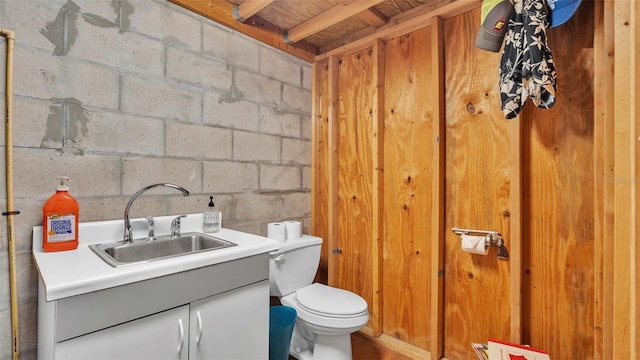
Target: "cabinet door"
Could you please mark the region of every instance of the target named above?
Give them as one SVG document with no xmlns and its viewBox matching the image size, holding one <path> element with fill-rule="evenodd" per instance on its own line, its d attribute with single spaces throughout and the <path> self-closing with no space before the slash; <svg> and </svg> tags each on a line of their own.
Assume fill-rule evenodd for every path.
<svg viewBox="0 0 640 360">
<path fill-rule="evenodd" d="M 269 323 L 269 285 L 267 280 L 200 300 L 191 304 L 190 323 L 190 342 L 189 351 L 191 360 L 200 359 L 268 359 Z"/>
<path fill-rule="evenodd" d="M 119 359 L 123 360 L 136 359 L 188 359 L 189 306 L 185 305 L 180 307 L 85 335 L 55 344 L 55 359 Z"/>
</svg>

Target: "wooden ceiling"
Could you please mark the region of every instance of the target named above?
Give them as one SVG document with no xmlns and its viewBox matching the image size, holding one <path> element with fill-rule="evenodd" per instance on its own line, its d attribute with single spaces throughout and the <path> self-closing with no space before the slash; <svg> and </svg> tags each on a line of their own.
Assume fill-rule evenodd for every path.
<svg viewBox="0 0 640 360">
<path fill-rule="evenodd" d="M 435 16 L 450 17 L 480 5 L 481 0 L 292 0 L 168 0 L 228 27 L 310 62 L 316 61 L 320 57 L 359 47 L 375 38 L 387 40 L 392 36 L 397 36 L 412 30 L 429 25 L 430 19 Z"/>
</svg>

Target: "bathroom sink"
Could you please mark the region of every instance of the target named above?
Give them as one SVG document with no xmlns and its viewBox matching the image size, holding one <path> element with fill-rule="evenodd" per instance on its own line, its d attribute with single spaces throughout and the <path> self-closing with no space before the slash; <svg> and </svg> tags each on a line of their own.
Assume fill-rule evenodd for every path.
<svg viewBox="0 0 640 360">
<path fill-rule="evenodd" d="M 167 235 L 165 236 L 159 236 L 152 240 L 148 238 L 134 240 L 130 243 L 125 243 L 121 241 L 98 244 L 94 244 L 89 246 L 96 254 L 111 266 L 116 267 L 127 265 L 144 263 L 152 261 L 208 251 L 217 250 L 233 246 L 237 244 L 200 233 L 194 232 L 189 232 L 176 237 Z"/>
</svg>

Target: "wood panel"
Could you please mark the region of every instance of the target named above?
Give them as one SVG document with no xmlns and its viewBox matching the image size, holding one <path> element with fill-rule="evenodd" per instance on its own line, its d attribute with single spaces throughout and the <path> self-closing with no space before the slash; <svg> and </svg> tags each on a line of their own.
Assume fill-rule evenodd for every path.
<svg viewBox="0 0 640 360">
<path fill-rule="evenodd" d="M 638 96 L 637 89 L 640 84 L 640 76 L 638 72 L 640 61 L 637 48 L 640 40 L 640 7 L 637 1 L 615 0 L 613 6 L 614 18 L 613 31 L 615 55 L 614 96 L 615 113 L 611 120 L 615 122 L 614 129 L 614 170 L 610 180 L 614 185 L 614 227 L 611 241 L 615 241 L 613 248 L 613 268 L 614 272 L 613 287 L 613 340 L 613 358 L 636 359 L 640 356 L 638 333 L 638 283 L 637 267 L 638 253 L 637 247 L 638 225 L 637 205 L 639 193 L 636 188 L 639 182 L 638 153 L 639 139 Z"/>
<path fill-rule="evenodd" d="M 524 260 L 523 299 L 523 342 L 545 349 L 557 358 L 592 359 L 594 350 L 594 167 L 593 60 L 593 2 L 584 2 L 574 18 L 562 26 L 548 31 L 548 40 L 554 56 L 558 79 L 557 103 L 551 110 L 538 109 L 527 103 L 521 116 L 524 132 L 523 144 L 525 191 L 524 225 L 525 241 L 523 245 Z"/>
<path fill-rule="evenodd" d="M 613 195 L 613 182 L 607 181 L 614 166 L 614 150 L 613 141 L 615 112 L 613 104 L 613 81 L 614 77 L 613 58 L 613 37 L 608 35 L 613 23 L 613 2 L 596 1 L 594 5 L 594 93 L 601 96 L 594 96 L 594 169 L 595 173 L 594 186 L 594 300 L 595 304 L 594 313 L 594 359 L 605 359 L 612 358 L 613 351 L 612 344 L 614 335 L 612 329 L 613 267 L 613 247 L 604 242 L 604 234 L 613 234 L 613 216 L 614 208 Z"/>
<path fill-rule="evenodd" d="M 385 132 L 384 181 L 385 191 L 384 204 L 385 222 L 384 231 L 383 294 L 384 332 L 406 342 L 425 348 L 429 348 L 430 304 L 430 279 L 431 239 L 436 238 L 431 230 L 433 173 L 432 160 L 433 123 L 438 120 L 433 118 L 434 99 L 431 89 L 434 83 L 431 68 L 432 64 L 430 47 L 423 45 L 431 42 L 431 30 L 427 28 L 387 42 L 385 62 Z"/>
<path fill-rule="evenodd" d="M 446 101 L 446 229 L 454 227 L 499 231 L 509 247 L 510 231 L 509 216 L 510 194 L 510 139 L 509 122 L 505 120 L 500 109 L 497 68 L 500 60 L 499 55 L 476 49 L 472 45 L 479 25 L 480 11 L 475 10 L 445 21 Z M 496 258 L 496 248 L 491 248 L 487 256 L 469 254 L 462 252 L 460 238 L 448 230 L 445 248 L 445 299 L 444 356 L 451 359 L 475 359 L 470 344 L 474 342 L 486 342 L 488 338 L 510 340 L 510 301 L 509 262 Z"/>
<path fill-rule="evenodd" d="M 313 194 L 311 198 L 311 234 L 323 238 L 320 264 L 316 277 L 316 281 L 327 284 L 328 280 L 328 250 L 329 194 L 329 169 L 331 165 L 329 153 L 329 109 L 329 66 L 328 61 L 314 63 L 312 67 L 312 116 L 314 120 L 312 124 L 312 190 Z"/>
<path fill-rule="evenodd" d="M 339 96 L 338 115 L 338 181 L 340 185 L 338 191 L 338 253 L 330 256 L 338 256 L 337 274 L 339 287 L 355 292 L 364 298 L 369 305 L 373 303 L 373 268 L 372 251 L 376 237 L 373 226 L 373 198 L 374 194 L 373 181 L 375 174 L 372 146 L 374 126 L 373 111 L 372 107 L 375 103 L 376 83 L 373 68 L 373 50 L 369 48 L 349 55 L 340 59 L 338 73 L 338 92 Z"/>
</svg>

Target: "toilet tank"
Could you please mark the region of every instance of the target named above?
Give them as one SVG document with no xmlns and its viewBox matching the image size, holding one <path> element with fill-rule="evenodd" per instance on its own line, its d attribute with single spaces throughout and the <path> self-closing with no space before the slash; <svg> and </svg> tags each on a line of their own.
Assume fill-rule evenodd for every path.
<svg viewBox="0 0 640 360">
<path fill-rule="evenodd" d="M 314 236 L 304 235 L 299 239 L 293 239 L 278 243 L 280 248 L 270 253 L 270 292 L 271 296 L 281 297 L 292 293 L 299 289 L 311 284 L 315 277 L 319 265 L 321 249 L 322 239 Z"/>
</svg>

